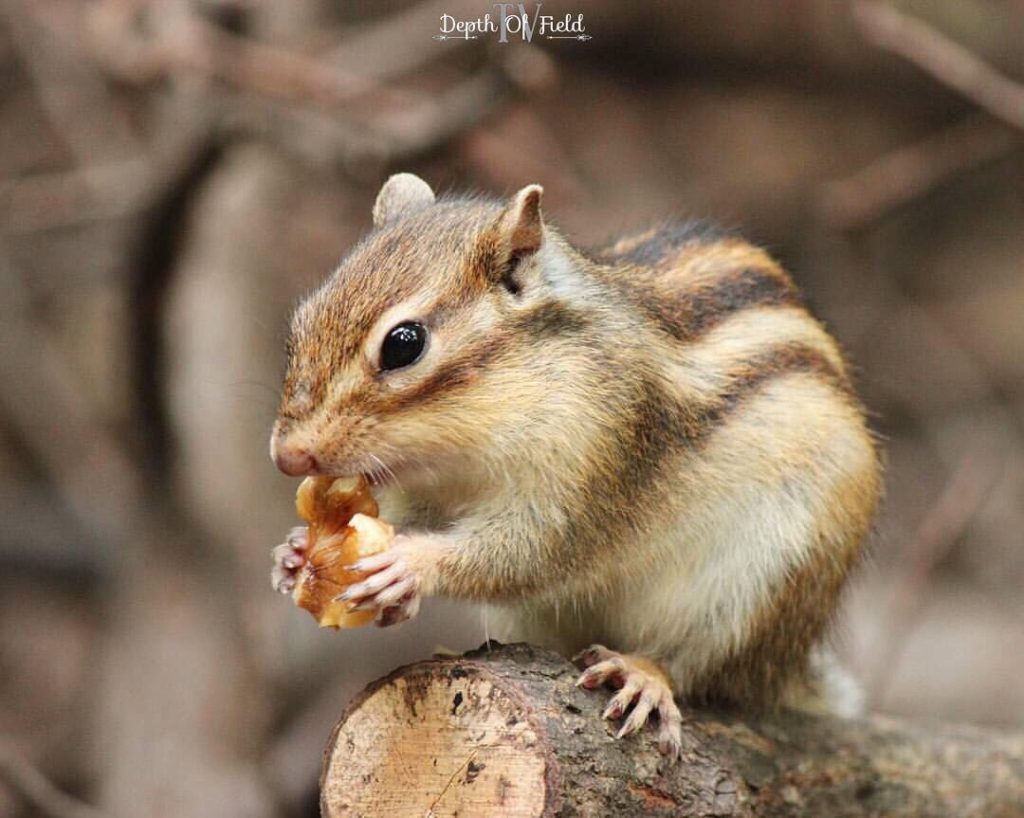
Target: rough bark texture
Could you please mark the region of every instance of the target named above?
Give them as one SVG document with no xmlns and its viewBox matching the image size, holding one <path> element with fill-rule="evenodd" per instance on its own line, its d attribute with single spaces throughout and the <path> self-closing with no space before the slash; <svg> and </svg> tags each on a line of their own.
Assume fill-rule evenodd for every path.
<svg viewBox="0 0 1024 818">
<path fill-rule="evenodd" d="M 524 645 L 509 645 L 408 665 L 371 685 L 353 701 L 337 725 L 326 750 L 321 785 L 322 814 L 326 816 L 642 816 L 673 815 L 718 816 L 1024 816 L 1024 738 L 968 727 L 925 727 L 877 717 L 856 721 L 816 718 L 790 713 L 748 720 L 724 713 L 688 712 L 684 729 L 684 752 L 676 766 L 659 756 L 651 732 L 616 741 L 611 725 L 599 718 L 606 695 L 574 687 L 577 671 L 560 656 Z"/>
</svg>

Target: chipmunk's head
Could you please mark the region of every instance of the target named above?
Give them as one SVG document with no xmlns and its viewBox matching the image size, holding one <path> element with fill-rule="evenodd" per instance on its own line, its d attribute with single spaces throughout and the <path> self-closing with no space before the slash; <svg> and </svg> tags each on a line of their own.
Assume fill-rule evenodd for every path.
<svg viewBox="0 0 1024 818">
<path fill-rule="evenodd" d="M 556 295 L 572 265 L 567 246 L 542 223 L 540 186 L 530 184 L 504 203 L 472 199 L 436 199 L 428 184 L 416 176 L 398 173 L 383 185 L 373 210 L 374 230 L 356 247 L 324 285 L 300 306 L 293 317 L 282 399 L 271 442 L 271 456 L 287 475 L 365 473 L 375 476 L 417 468 L 432 469 L 492 450 L 535 419 L 544 395 L 558 389 L 558 368 L 550 365 L 552 350 L 580 329 L 580 319 Z"/>
</svg>

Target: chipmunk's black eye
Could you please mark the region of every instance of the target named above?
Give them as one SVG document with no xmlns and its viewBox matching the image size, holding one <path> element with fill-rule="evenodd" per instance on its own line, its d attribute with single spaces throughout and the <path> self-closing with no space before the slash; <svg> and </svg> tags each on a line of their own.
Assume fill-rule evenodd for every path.
<svg viewBox="0 0 1024 818">
<path fill-rule="evenodd" d="M 410 365 L 419 359 L 425 348 L 427 337 L 427 330 L 422 324 L 414 322 L 406 322 L 396 326 L 389 331 L 382 344 L 380 362 L 381 369 L 387 371 L 401 368 Z"/>
</svg>

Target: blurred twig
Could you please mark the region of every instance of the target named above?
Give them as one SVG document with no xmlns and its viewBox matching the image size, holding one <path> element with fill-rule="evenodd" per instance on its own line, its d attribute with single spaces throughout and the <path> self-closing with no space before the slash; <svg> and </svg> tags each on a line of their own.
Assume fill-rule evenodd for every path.
<svg viewBox="0 0 1024 818">
<path fill-rule="evenodd" d="M 17 384 L 17 388 L 0 390 L 0 410 L 46 470 L 66 505 L 87 531 L 114 548 L 130 549 L 139 524 L 133 513 L 144 506 L 140 494 L 141 479 L 130 456 L 82 399 L 83 390 L 77 387 L 75 374 L 54 344 L 33 319 L 33 312 L 25 283 L 0 246 L 0 327 L 0 381 Z"/>
<path fill-rule="evenodd" d="M 271 783 L 277 796 L 290 811 L 297 814 L 302 803 L 316 792 L 318 770 L 309 761 L 321 752 L 329 733 L 329 726 L 335 721 L 354 691 L 343 690 L 329 684 L 325 689 L 317 691 L 304 702 L 302 709 L 287 727 L 278 734 L 268 749 L 263 764 L 264 775 Z"/>
<path fill-rule="evenodd" d="M 821 216 L 830 227 L 842 230 L 856 230 L 871 224 L 895 209 L 921 197 L 954 176 L 967 172 L 1007 154 L 1019 147 L 1023 143 L 1016 131 L 985 116 L 972 117 L 931 134 L 919 141 L 886 154 L 850 176 L 825 185 L 820 193 L 818 207 Z"/>
<path fill-rule="evenodd" d="M 140 153 L 138 138 L 124 112 L 106 87 L 102 76 L 93 62 L 83 50 L 77 36 L 77 10 L 73 7 L 34 0 L 7 0 L 0 4 L 0 10 L 13 34 L 11 40 L 34 85 L 37 98 L 78 164 L 89 165 L 94 162 L 121 161 Z"/>
<path fill-rule="evenodd" d="M 147 186 L 141 182 L 149 176 L 150 166 L 148 159 L 133 157 L 121 161 L 97 162 L 74 170 L 34 174 L 24 177 L 0 181 L 0 223 L 9 233 L 22 233 L 120 217 L 131 213 L 138 204 L 140 189 Z"/>
<path fill-rule="evenodd" d="M 87 223 L 145 215 L 154 202 L 159 200 L 206 150 L 216 137 L 215 122 L 201 110 L 173 129 L 165 129 L 158 136 L 156 143 L 146 146 L 143 152 L 123 159 L 85 164 L 68 171 L 46 172 L 0 181 L 0 226 L 10 234 L 27 233 Z"/>
<path fill-rule="evenodd" d="M 943 84 L 955 90 L 993 116 L 1024 131 L 1024 86 L 1005 76 L 969 50 L 922 21 L 875 0 L 855 0 L 852 7 L 854 21 L 868 41 L 902 57 L 926 72 Z"/>
<path fill-rule="evenodd" d="M 464 131 L 494 110 L 496 106 L 506 101 L 509 90 L 531 91 L 546 86 L 552 79 L 554 71 L 550 60 L 539 50 L 528 47 L 512 47 L 490 70 L 486 69 L 440 93 L 431 105 L 421 112 L 395 108 L 383 111 L 375 117 L 375 124 L 381 131 L 390 135 L 401 154 L 408 155 L 426 146 L 439 144 Z"/>
<path fill-rule="evenodd" d="M 519 104 L 502 118 L 499 128 L 478 128 L 466 134 L 462 141 L 462 147 L 470 163 L 497 189 L 511 189 L 530 181 L 543 179 L 546 193 L 556 200 L 567 202 L 580 201 L 586 187 L 565 147 L 554 134 L 550 125 L 527 104 Z"/>
<path fill-rule="evenodd" d="M 399 76 L 429 62 L 451 54 L 457 50 L 477 45 L 479 40 L 455 38 L 440 43 L 429 36 L 437 30 L 441 15 L 448 14 L 457 17 L 477 17 L 481 12 L 481 4 L 476 0 L 427 0 L 377 21 L 342 42 L 327 59 L 339 69 L 358 71 L 364 76 L 379 79 Z"/>
<path fill-rule="evenodd" d="M 47 778 L 20 755 L 8 741 L 0 739 L 0 779 L 6 782 L 28 804 L 40 815 L 49 818 L 105 818 L 105 814 L 95 808 L 75 799 L 59 790 Z"/>
<path fill-rule="evenodd" d="M 895 208 L 917 199 L 948 179 L 1012 152 L 1022 143 L 1015 131 L 984 118 L 973 117 L 931 134 L 920 141 L 887 154 L 851 176 L 823 187 L 818 206 L 821 217 L 829 226 L 843 230 L 857 230 L 871 224 Z M 1024 87 L 998 72 L 973 53 L 925 23 L 876 0 L 855 0 L 852 6 L 853 19 L 864 37 L 871 43 L 904 58 L 1011 128 L 1024 131 Z"/>
<path fill-rule="evenodd" d="M 413 105 L 418 101 L 414 96 L 353 73 L 342 71 L 321 60 L 230 33 L 192 12 L 186 3 L 152 3 L 139 0 L 106 0 L 93 6 L 87 19 L 88 31 L 94 53 L 121 80 L 135 84 L 146 84 L 183 72 L 219 80 L 236 88 L 272 97 L 327 108 L 343 105 L 371 95 L 379 103 Z M 148 12 L 149 33 L 142 34 L 136 18 Z"/>
<path fill-rule="evenodd" d="M 894 593 L 883 619 L 887 626 L 875 652 L 867 683 L 869 700 L 876 703 L 880 701 L 898 663 L 899 657 L 914 626 L 934 569 L 961 536 L 984 502 L 997 477 L 998 464 L 992 455 L 976 451 L 964 457 L 956 468 L 941 494 L 923 518 L 912 541 L 904 551 L 902 564 L 897 568 L 893 579 Z"/>
<path fill-rule="evenodd" d="M 136 210 L 156 188 L 162 187 L 168 176 L 175 173 L 183 155 L 193 154 L 195 122 L 177 123 L 174 129 L 160 129 L 158 143 L 149 146 L 136 132 L 81 40 L 81 10 L 63 3 L 18 1 L 0 4 L 13 31 L 19 59 L 31 76 L 37 98 L 72 155 L 73 168 L 2 181 L 0 189 L 3 228 L 15 233 L 126 215 Z"/>
<path fill-rule="evenodd" d="M 358 175 L 379 175 L 383 166 L 423 154 L 468 131 L 499 109 L 518 93 L 528 93 L 541 89 L 553 81 L 555 70 L 551 61 L 541 50 L 530 47 L 510 47 L 501 57 L 472 75 L 430 96 L 425 103 L 412 108 L 386 106 L 360 117 L 332 115 L 309 107 L 275 101 L 258 101 L 250 94 L 237 94 L 222 103 L 228 131 L 244 134 L 256 134 L 315 166 L 337 163 Z"/>
</svg>

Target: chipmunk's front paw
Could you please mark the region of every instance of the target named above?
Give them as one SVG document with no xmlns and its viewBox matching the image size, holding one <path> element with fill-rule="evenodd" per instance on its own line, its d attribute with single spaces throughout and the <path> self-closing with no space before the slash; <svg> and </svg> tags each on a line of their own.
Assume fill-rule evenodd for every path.
<svg viewBox="0 0 1024 818">
<path fill-rule="evenodd" d="M 308 529 L 304 526 L 292 528 L 286 541 L 272 549 L 271 553 L 274 564 L 271 574 L 271 582 L 275 590 L 286 595 L 292 593 L 296 583 L 298 573 L 306 563 L 308 547 Z"/>
<path fill-rule="evenodd" d="M 665 674 L 655 663 L 642 657 L 614 652 L 601 645 L 592 645 L 572 659 L 576 664 L 585 668 L 577 681 L 578 686 L 590 689 L 604 685 L 618 690 L 602 713 L 605 719 L 618 720 L 631 708 L 616 736 L 620 738 L 637 731 L 646 724 L 652 712 L 657 712 L 659 722 L 658 731 L 658 744 L 660 752 L 674 760 L 679 757 L 682 743 L 682 717 Z"/>
<path fill-rule="evenodd" d="M 376 612 L 375 624 L 382 627 L 398 624 L 412 618 L 418 613 L 421 599 L 421 578 L 397 539 L 395 546 L 383 552 L 361 559 L 348 568 L 354 571 L 370 574 L 365 579 L 348 587 L 337 599 L 349 603 L 351 611 L 364 611 L 371 610 Z"/>
</svg>

